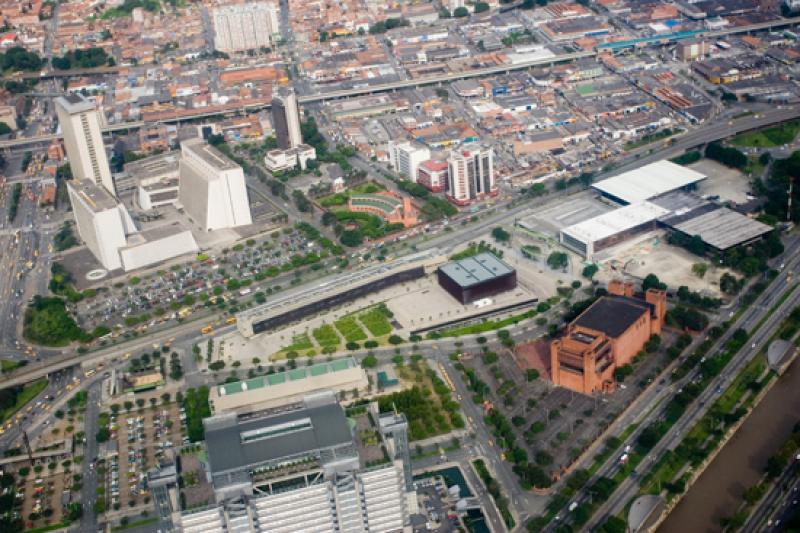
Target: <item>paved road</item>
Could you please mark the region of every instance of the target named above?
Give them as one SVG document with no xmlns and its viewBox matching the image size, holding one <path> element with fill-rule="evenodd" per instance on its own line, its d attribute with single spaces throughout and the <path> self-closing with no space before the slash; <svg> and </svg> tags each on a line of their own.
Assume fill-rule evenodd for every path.
<svg viewBox="0 0 800 533">
<path fill-rule="evenodd" d="M 739 351 L 728 364 L 719 376 L 712 380 L 707 387 L 689 407 L 684 414 L 663 439 L 653 448 L 637 470 L 639 477 L 657 463 L 666 451 L 674 449 L 682 440 L 685 435 L 706 412 L 714 402 L 715 396 L 726 389 L 736 378 L 740 370 L 757 355 L 778 327 L 786 314 L 800 303 L 800 292 L 795 291 L 764 323 L 752 336 L 748 346 Z M 708 354 L 716 354 L 737 328 L 752 331 L 788 288 L 787 280 L 788 272 L 800 268 L 800 246 L 795 239 L 785 253 L 786 267 L 758 299 L 714 345 Z M 627 477 L 610 498 L 598 508 L 589 526 L 597 526 L 607 516 L 619 513 L 639 489 L 638 479 Z M 665 389 L 671 392 L 659 406 L 658 414 L 649 417 L 649 421 L 655 420 L 662 416 L 665 408 L 670 399 L 676 395 L 679 388 L 697 377 L 701 371 L 699 365 L 682 380 Z M 619 467 L 616 456 L 612 456 L 597 474 L 612 477 Z M 645 426 L 643 423 L 628 441 L 633 442 Z"/>
<path fill-rule="evenodd" d="M 796 511 L 800 494 L 800 461 L 794 459 L 791 464 L 773 484 L 768 492 L 753 510 L 741 530 L 746 531 L 772 531 L 775 521 L 779 522 L 773 530 L 778 530 L 779 523 L 784 523 Z"/>
<path fill-rule="evenodd" d="M 47 429 L 48 425 L 44 424 L 45 419 L 61 407 L 65 398 L 71 395 L 66 393 L 65 386 L 73 380 L 73 371 L 70 369 L 51 375 L 48 385 L 40 394 L 35 397 L 21 410 L 16 414 L 21 414 L 21 418 L 17 420 L 17 415 L 4 422 L 3 432 L 0 436 L 0 449 L 7 449 L 20 444 L 23 429 L 27 431 L 29 438 L 32 442 L 43 432 Z"/>
<path fill-rule="evenodd" d="M 80 500 L 84 507 L 84 511 L 80 523 L 80 531 L 97 531 L 97 518 L 93 510 L 94 503 L 97 498 L 96 490 L 99 484 L 104 484 L 104 479 L 98 479 L 96 468 L 96 462 L 98 454 L 98 444 L 95 437 L 98 430 L 97 421 L 99 410 L 102 380 L 96 380 L 86 389 L 88 393 L 86 408 L 84 415 L 84 428 L 87 442 L 84 453 L 82 485 L 80 495 Z"/>
</svg>

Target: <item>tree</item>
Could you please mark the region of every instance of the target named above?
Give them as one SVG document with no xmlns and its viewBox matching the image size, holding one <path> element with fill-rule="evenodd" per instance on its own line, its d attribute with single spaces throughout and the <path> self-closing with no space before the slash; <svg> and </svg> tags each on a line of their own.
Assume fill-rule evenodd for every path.
<svg viewBox="0 0 800 533">
<path fill-rule="evenodd" d="M 529 369 L 527 370 L 526 371 L 526 380 L 530 382 L 535 380 L 539 378 L 540 374 L 538 370 L 534 369 Z"/>
<path fill-rule="evenodd" d="M 743 169 L 747 166 L 748 162 L 747 156 L 736 148 L 726 147 L 718 142 L 713 142 L 708 145 L 705 151 L 705 156 L 710 159 L 715 160 L 727 166 L 739 169 Z"/>
<path fill-rule="evenodd" d="M 108 428 L 106 427 L 101 427 L 97 432 L 96 437 L 96 441 L 99 443 L 107 442 L 110 436 L 110 432 Z"/>
<path fill-rule="evenodd" d="M 391 335 L 388 339 L 389 344 L 397 345 L 401 344 L 405 342 L 403 338 L 397 335 Z"/>
<path fill-rule="evenodd" d="M 535 462 L 540 466 L 550 466 L 553 462 L 553 457 L 547 452 L 543 450 L 536 451 L 534 458 Z"/>
<path fill-rule="evenodd" d="M 568 264 L 569 260 L 567 253 L 557 252 L 553 252 L 548 256 L 547 261 L 548 266 L 554 270 L 566 268 Z"/>
<path fill-rule="evenodd" d="M 495 227 L 491 233 L 492 237 L 498 242 L 505 243 L 509 241 L 511 236 L 508 232 L 501 227 Z"/>
<path fill-rule="evenodd" d="M 474 13 L 481 13 L 489 10 L 490 8 L 489 4 L 485 2 L 477 2 L 474 6 Z"/>
<path fill-rule="evenodd" d="M 651 273 L 646 276 L 642 283 L 642 290 L 646 292 L 649 288 L 650 289 L 666 290 L 667 286 L 666 284 L 662 283 L 656 275 Z"/>
<path fill-rule="evenodd" d="M 325 226 L 330 226 L 336 223 L 337 221 L 335 214 L 329 211 L 327 211 L 322 214 L 321 219 L 321 223 Z"/>
<path fill-rule="evenodd" d="M 593 264 L 590 264 L 585 267 L 584 268 L 582 272 L 582 276 L 590 280 L 591 280 L 598 271 L 599 269 L 597 265 Z"/>
<path fill-rule="evenodd" d="M 373 354 L 369 354 L 363 358 L 361 363 L 363 368 L 375 368 L 378 362 L 376 356 Z"/>
<path fill-rule="evenodd" d="M 726 272 L 721 276 L 719 284 L 721 290 L 726 294 L 731 295 L 735 295 L 741 290 L 742 284 L 739 280 L 730 274 Z"/>
<path fill-rule="evenodd" d="M 467 17 L 469 16 L 469 12 L 467 8 L 462 6 L 457 8 L 453 11 L 453 16 L 457 18 Z"/>
<path fill-rule="evenodd" d="M 361 231 L 356 229 L 357 230 L 347 230 L 343 231 L 340 237 L 340 242 L 344 245 L 350 247 L 356 247 L 360 246 L 363 242 L 363 236 Z"/>
</svg>

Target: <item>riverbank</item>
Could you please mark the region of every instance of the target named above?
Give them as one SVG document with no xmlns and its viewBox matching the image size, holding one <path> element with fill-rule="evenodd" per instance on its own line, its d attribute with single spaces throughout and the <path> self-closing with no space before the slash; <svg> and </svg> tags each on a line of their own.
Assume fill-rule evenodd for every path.
<svg viewBox="0 0 800 533">
<path fill-rule="evenodd" d="M 729 515 L 741 505 L 744 490 L 758 482 L 762 477 L 767 460 L 775 452 L 777 443 L 783 443 L 791 433 L 800 409 L 800 366 L 796 359 L 780 378 L 773 381 L 769 389 L 736 431 L 664 521 L 659 529 L 659 533 L 682 533 L 686 531 L 722 531 L 719 520 Z"/>
</svg>

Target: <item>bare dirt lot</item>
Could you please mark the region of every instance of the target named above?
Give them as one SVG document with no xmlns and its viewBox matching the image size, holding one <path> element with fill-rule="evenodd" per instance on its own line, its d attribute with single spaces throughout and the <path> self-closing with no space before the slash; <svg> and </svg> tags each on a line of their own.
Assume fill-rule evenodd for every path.
<svg viewBox="0 0 800 533">
<path fill-rule="evenodd" d="M 628 275 L 638 279 L 642 279 L 652 273 L 674 290 L 683 285 L 687 286 L 690 290 L 703 292 L 715 296 L 720 296 L 719 279 L 725 272 L 738 276 L 729 269 L 717 267 L 705 260 L 683 249 L 667 244 L 663 231 L 645 235 L 604 251 L 604 256 L 612 258 L 599 263 L 600 270 L 595 278 L 602 283 Z M 692 271 L 695 264 L 704 264 L 708 268 L 702 278 Z"/>
</svg>

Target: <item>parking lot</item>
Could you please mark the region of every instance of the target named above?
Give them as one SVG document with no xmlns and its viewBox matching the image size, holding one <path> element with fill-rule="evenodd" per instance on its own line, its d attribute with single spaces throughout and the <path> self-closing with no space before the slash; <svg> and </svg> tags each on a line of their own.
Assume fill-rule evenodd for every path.
<svg viewBox="0 0 800 533">
<path fill-rule="evenodd" d="M 614 394 L 589 396 L 554 386 L 547 378 L 546 370 L 540 372 L 541 376 L 530 380 L 519 364 L 529 353 L 527 347 L 517 347 L 517 356 L 508 351 L 499 352 L 496 357 L 472 353 L 461 360 L 465 367 L 474 371 L 479 379 L 488 385 L 485 407 L 498 408 L 511 423 L 520 443 L 524 443 L 529 458 L 551 475 L 557 477 L 590 445 L 601 435 L 604 430 L 644 388 L 657 379 L 660 371 L 667 363 L 666 347 L 672 344 L 677 336 L 674 332 L 668 331 L 662 334 L 661 348 L 658 352 L 644 356 L 634 364 L 634 372 L 627 377 Z M 549 369 L 549 364 L 545 359 L 543 366 Z"/>
<path fill-rule="evenodd" d="M 23 494 L 22 516 L 29 529 L 42 527 L 48 524 L 54 524 L 61 521 L 65 506 L 63 501 L 69 501 L 70 493 L 68 489 L 72 482 L 70 469 L 59 465 L 55 471 L 46 467 L 39 473 L 32 472 L 20 486 L 19 494 Z"/>
<path fill-rule="evenodd" d="M 109 505 L 115 508 L 128 506 L 132 507 L 149 502 L 149 493 L 146 489 L 145 481 L 147 471 L 158 465 L 158 461 L 169 450 L 182 444 L 179 406 L 175 403 L 163 404 L 162 399 L 155 394 L 148 397 L 137 398 L 137 406 L 140 399 L 146 400 L 146 405 L 130 412 L 109 415 L 109 425 L 111 432 L 111 440 L 116 443 L 116 452 L 113 451 L 113 445 L 109 447 L 106 472 L 107 476 L 106 492 Z M 156 398 L 156 405 L 152 406 L 149 398 Z"/>
<path fill-rule="evenodd" d="M 244 296 L 258 303 L 274 291 L 272 278 L 295 268 L 298 264 L 295 257 L 323 253 L 318 244 L 309 242 L 304 235 L 293 229 L 274 231 L 268 236 L 239 243 L 216 254 L 200 254 L 197 259 L 170 267 L 110 281 L 104 280 L 93 286 L 79 274 L 85 271 L 85 250 L 66 255 L 59 261 L 69 271 L 78 290 L 95 289 L 97 294 L 90 292 L 75 306 L 80 325 L 89 331 L 100 324 L 111 328 L 144 330 L 156 324 L 188 317 L 192 312 L 213 304 L 215 299 L 236 300 Z M 310 265 L 312 269 L 323 269 L 324 261 Z"/>
</svg>

